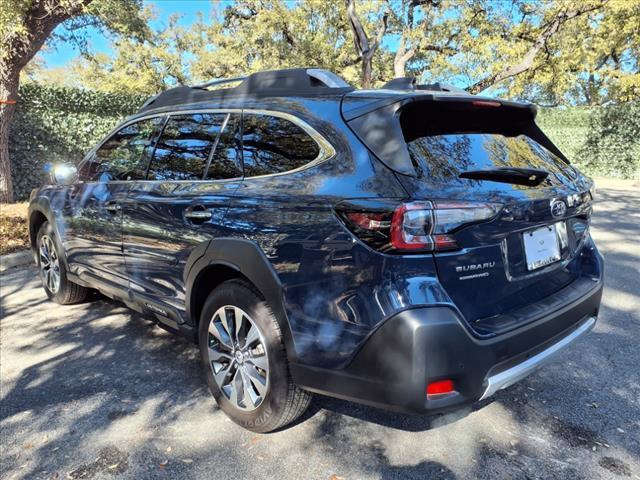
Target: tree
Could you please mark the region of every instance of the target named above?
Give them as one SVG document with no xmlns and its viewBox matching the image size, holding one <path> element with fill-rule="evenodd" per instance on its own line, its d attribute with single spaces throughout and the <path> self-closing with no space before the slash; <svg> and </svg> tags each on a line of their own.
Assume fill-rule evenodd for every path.
<svg viewBox="0 0 640 480">
<path fill-rule="evenodd" d="M 322 0 L 310 0 L 294 3 L 287 3 L 282 0 L 241 0 L 221 10 L 215 10 L 210 18 L 203 19 L 196 27 L 198 42 L 193 53 L 194 60 L 191 66 L 193 77 L 200 80 L 222 77 L 231 77 L 262 70 L 306 66 L 316 66 L 337 72 L 350 81 L 359 81 L 360 76 L 357 67 L 359 60 L 353 53 L 350 43 L 351 35 L 344 4 Z"/>
<path fill-rule="evenodd" d="M 347 13 L 353 34 L 353 38 L 356 52 L 361 63 L 362 72 L 361 73 L 361 82 L 362 88 L 371 88 L 372 84 L 372 68 L 374 56 L 381 45 L 384 36 L 387 30 L 389 13 L 385 10 L 382 13 L 382 17 L 378 26 L 376 36 L 370 39 L 356 11 L 355 0 L 346 0 Z"/>
<path fill-rule="evenodd" d="M 20 73 L 53 34 L 55 28 L 64 22 L 68 22 L 67 40 L 73 40 L 81 44 L 84 40 L 80 33 L 87 25 L 108 29 L 122 33 L 144 32 L 146 26 L 139 21 L 137 15 L 141 7 L 141 0 L 60 0 L 6 0 L 0 12 L 0 202 L 9 202 L 13 200 L 13 192 L 8 144 L 9 130 L 16 105 L 20 77 Z"/>
<path fill-rule="evenodd" d="M 490 74 L 469 86 L 468 90 L 472 93 L 476 93 L 531 70 L 540 59 L 540 55 L 544 50 L 549 48 L 550 43 L 554 36 L 560 34 L 565 25 L 580 16 L 600 10 L 603 6 L 603 2 L 599 0 L 595 2 L 586 1 L 582 2 L 558 2 L 555 8 L 545 8 L 536 14 L 543 18 L 538 22 L 528 22 L 525 17 L 534 13 L 528 6 L 523 6 L 523 20 L 517 24 L 511 23 L 500 39 L 505 44 L 509 42 L 509 37 L 522 39 L 526 48 L 518 47 L 516 55 L 509 56 L 507 62 L 499 68 L 494 68 Z"/>
<path fill-rule="evenodd" d="M 126 36 L 116 39 L 113 43 L 114 56 L 103 53 L 84 52 L 81 57 L 72 64 L 72 69 L 78 81 L 84 86 L 93 90 L 114 93 L 123 92 L 152 95 L 179 84 L 187 84 L 191 82 L 191 76 L 186 64 L 186 60 L 192 51 L 192 34 L 178 24 L 180 17 L 172 14 L 167 26 L 148 33 L 144 41 Z M 151 12 L 146 12 L 144 16 L 149 16 Z"/>
</svg>

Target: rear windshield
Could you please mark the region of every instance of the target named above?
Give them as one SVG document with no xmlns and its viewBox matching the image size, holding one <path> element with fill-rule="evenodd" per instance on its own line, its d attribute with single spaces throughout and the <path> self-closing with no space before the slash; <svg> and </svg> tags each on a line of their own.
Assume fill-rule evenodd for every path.
<svg viewBox="0 0 640 480">
<path fill-rule="evenodd" d="M 486 170 L 507 167 L 534 168 L 544 170 L 550 174 L 546 181 L 547 184 L 567 184 L 576 178 L 575 170 L 561 159 L 533 140 L 524 135 L 510 136 L 494 133 L 455 133 L 419 137 L 407 142 L 409 154 L 419 176 L 431 183 L 470 182 L 477 182 L 477 180 L 465 180 L 458 178 L 461 173 L 472 170 Z"/>
</svg>

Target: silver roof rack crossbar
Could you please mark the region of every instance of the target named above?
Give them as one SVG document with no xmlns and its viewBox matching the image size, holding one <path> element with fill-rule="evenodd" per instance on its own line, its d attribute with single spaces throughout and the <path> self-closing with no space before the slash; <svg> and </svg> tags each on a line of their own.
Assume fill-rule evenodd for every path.
<svg viewBox="0 0 640 480">
<path fill-rule="evenodd" d="M 427 90 L 434 88 L 438 89 L 442 91 L 448 91 L 448 92 L 461 94 L 470 95 L 469 92 L 461 88 L 453 86 L 453 85 L 441 82 L 437 82 L 433 84 L 426 84 L 422 85 L 422 84 L 417 85 L 418 90 L 425 86 Z"/>
<path fill-rule="evenodd" d="M 383 85 L 382 89 L 399 90 L 418 90 L 437 91 L 468 95 L 470 93 L 462 89 L 446 83 L 438 82 L 431 84 L 418 84 L 416 77 L 400 77 L 392 80 Z"/>
<path fill-rule="evenodd" d="M 352 87 L 344 79 L 329 70 L 321 69 L 310 68 L 306 70 L 307 75 L 320 81 L 327 87 L 332 88 L 345 88 Z"/>
<path fill-rule="evenodd" d="M 222 79 L 215 79 L 201 84 L 193 85 L 192 88 L 196 88 L 205 89 L 212 86 L 243 81 L 248 77 L 246 76 L 239 76 L 237 77 L 228 78 Z"/>
</svg>

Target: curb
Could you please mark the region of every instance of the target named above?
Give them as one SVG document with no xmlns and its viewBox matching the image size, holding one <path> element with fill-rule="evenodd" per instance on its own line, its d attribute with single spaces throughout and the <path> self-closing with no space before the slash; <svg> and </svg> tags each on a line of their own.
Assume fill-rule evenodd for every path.
<svg viewBox="0 0 640 480">
<path fill-rule="evenodd" d="M 17 252 L 0 256 L 0 272 L 3 272 L 11 268 L 27 265 L 33 263 L 33 258 L 32 254 L 30 250 L 23 250 Z"/>
</svg>

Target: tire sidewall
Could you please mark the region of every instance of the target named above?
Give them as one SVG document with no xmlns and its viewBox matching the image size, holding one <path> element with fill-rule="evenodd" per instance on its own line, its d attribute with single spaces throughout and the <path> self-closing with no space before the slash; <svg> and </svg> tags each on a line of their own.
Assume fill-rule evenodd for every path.
<svg viewBox="0 0 640 480">
<path fill-rule="evenodd" d="M 63 292 L 67 285 L 66 268 L 66 263 L 63 258 L 62 249 L 59 244 L 58 238 L 52 226 L 49 222 L 44 222 L 38 232 L 36 242 L 36 252 L 38 272 L 40 278 L 45 292 L 49 299 L 60 302 Z M 56 293 L 51 292 L 47 286 L 42 274 L 40 252 L 41 238 L 46 234 L 52 241 L 58 257 L 60 273 L 60 282 L 58 290 Z"/>
<path fill-rule="evenodd" d="M 244 282 L 233 280 L 223 283 L 210 294 L 205 303 L 200 317 L 199 328 L 199 344 L 203 371 L 209 388 L 221 409 L 235 422 L 245 428 L 255 431 L 269 431 L 277 424 L 286 406 L 286 399 L 289 386 L 288 369 L 280 332 L 275 316 L 264 300 Z M 207 349 L 209 323 L 217 310 L 224 305 L 232 305 L 243 309 L 251 318 L 258 328 L 266 345 L 268 364 L 268 388 L 264 400 L 257 409 L 247 412 L 238 409 L 229 401 L 216 384 L 209 362 Z"/>
</svg>

